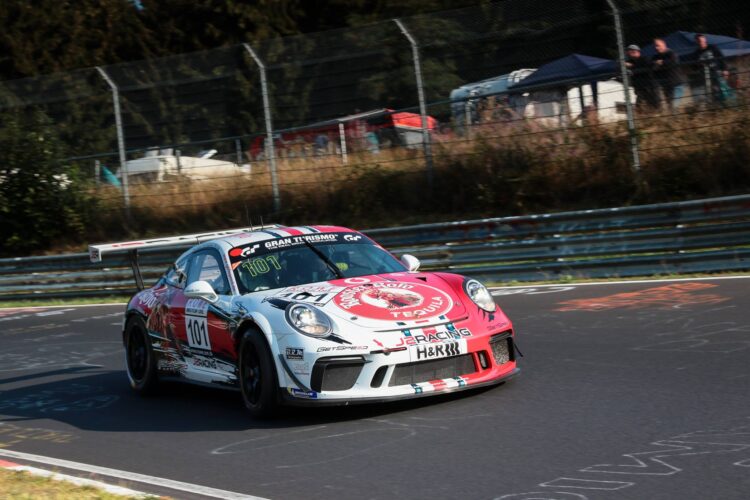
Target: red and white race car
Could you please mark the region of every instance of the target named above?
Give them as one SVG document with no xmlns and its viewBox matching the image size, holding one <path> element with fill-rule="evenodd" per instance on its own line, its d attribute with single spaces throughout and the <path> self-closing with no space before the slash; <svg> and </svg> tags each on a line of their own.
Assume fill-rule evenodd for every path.
<svg viewBox="0 0 750 500">
<path fill-rule="evenodd" d="M 135 294 L 126 309 L 123 332 L 129 381 L 136 391 L 150 391 L 160 379 L 177 378 L 199 383 L 238 388 L 249 411 L 256 416 L 270 416 L 279 404 L 345 404 L 418 397 L 496 384 L 518 373 L 513 325 L 494 301 L 488 290 L 477 280 L 450 273 L 418 271 L 419 261 L 409 254 L 398 259 L 362 233 L 338 226 L 263 227 L 206 234 L 90 246 L 91 261 L 100 261 L 105 254 L 128 248 L 135 255 L 139 249 L 190 242 L 197 244 L 182 254 L 154 285 Z"/>
</svg>

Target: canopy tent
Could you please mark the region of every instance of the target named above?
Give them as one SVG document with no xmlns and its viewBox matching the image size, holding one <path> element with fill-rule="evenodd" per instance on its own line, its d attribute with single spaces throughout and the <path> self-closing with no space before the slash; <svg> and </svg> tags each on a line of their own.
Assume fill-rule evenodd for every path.
<svg viewBox="0 0 750 500">
<path fill-rule="evenodd" d="M 510 91 L 515 92 L 534 88 L 557 87 L 574 87 L 582 83 L 608 79 L 618 74 L 618 66 L 614 60 L 605 59 L 579 54 L 571 54 L 541 66 L 536 72 L 514 85 L 510 86 Z"/>
<path fill-rule="evenodd" d="M 740 39 L 727 36 L 710 34 L 705 34 L 708 44 L 716 46 L 723 56 L 727 58 L 750 54 L 750 42 Z M 688 61 L 697 48 L 697 44 L 695 40 L 696 32 L 676 31 L 664 37 L 662 37 L 669 48 L 673 50 L 683 60 Z M 647 56 L 651 57 L 656 53 L 653 44 L 649 44 L 648 46 L 644 47 L 642 53 Z"/>
</svg>

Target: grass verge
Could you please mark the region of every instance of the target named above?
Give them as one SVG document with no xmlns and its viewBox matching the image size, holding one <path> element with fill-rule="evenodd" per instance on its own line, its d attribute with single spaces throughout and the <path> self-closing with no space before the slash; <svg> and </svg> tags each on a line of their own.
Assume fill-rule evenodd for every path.
<svg viewBox="0 0 750 500">
<path fill-rule="evenodd" d="M 3 499 L 12 500 L 46 499 L 65 500 L 120 500 L 149 498 L 153 499 L 160 498 L 153 496 L 123 496 L 110 493 L 91 486 L 78 486 L 65 481 L 31 474 L 27 472 L 0 469 L 0 491 Z"/>
</svg>

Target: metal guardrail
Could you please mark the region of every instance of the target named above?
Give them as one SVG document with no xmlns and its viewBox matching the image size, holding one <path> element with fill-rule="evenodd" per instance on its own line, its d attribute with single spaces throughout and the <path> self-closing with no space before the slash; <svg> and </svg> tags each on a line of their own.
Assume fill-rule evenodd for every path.
<svg viewBox="0 0 750 500">
<path fill-rule="evenodd" d="M 422 259 L 423 269 L 449 271 L 476 277 L 488 282 L 550 280 L 572 277 L 602 278 L 702 272 L 750 270 L 750 194 L 693 201 L 537 215 L 508 217 L 368 230 L 364 232 L 397 254 L 410 253 Z M 85 253 L 51 256 L 0 259 L 0 300 L 125 295 L 135 292 L 132 272 L 125 252 L 94 265 Z M 140 252 L 140 261 L 145 282 L 154 281 L 187 246 Z"/>
</svg>

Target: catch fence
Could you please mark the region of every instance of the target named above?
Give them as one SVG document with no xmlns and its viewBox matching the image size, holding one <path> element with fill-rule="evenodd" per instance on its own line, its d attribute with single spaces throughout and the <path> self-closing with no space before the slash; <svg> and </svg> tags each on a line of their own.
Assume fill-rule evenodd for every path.
<svg viewBox="0 0 750 500">
<path fill-rule="evenodd" d="M 0 83 L 0 111 L 43 114 L 73 155 L 65 160 L 90 176 L 104 202 L 122 201 L 122 207 L 149 205 L 157 194 L 163 206 L 179 206 L 196 190 L 217 195 L 198 202 L 209 206 L 239 179 L 252 183 L 254 195 L 271 198 L 275 214 L 287 207 L 282 193 L 314 188 L 324 182 L 344 184 L 367 168 L 424 171 L 426 182 L 432 182 L 434 164 L 442 158 L 477 154 L 478 142 L 522 144 L 561 158 L 608 156 L 611 136 L 626 138 L 618 152 L 637 170 L 657 162 L 666 151 L 679 147 L 700 151 L 734 139 L 746 113 L 749 42 L 742 40 L 742 29 L 750 20 L 747 4 L 737 1 L 662 0 L 640 3 L 609 0 L 607 5 L 578 0 L 562 4 L 530 0 L 508 0 L 468 8 L 392 20 L 362 27 L 257 41 L 207 51 L 85 69 Z M 663 103 L 657 108 L 646 107 L 635 80 L 640 77 L 623 67 L 625 46 L 635 43 L 652 55 L 652 39 L 663 36 L 682 58 L 684 100 L 674 109 L 656 87 Z M 724 66 L 715 74 L 695 53 L 694 32 L 708 32 Z"/>
</svg>

